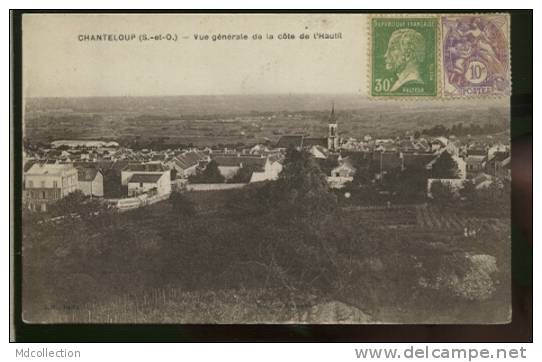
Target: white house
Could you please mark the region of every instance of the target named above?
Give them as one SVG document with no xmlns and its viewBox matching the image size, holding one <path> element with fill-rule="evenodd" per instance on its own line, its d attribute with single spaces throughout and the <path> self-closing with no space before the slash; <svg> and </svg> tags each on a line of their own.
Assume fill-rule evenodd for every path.
<svg viewBox="0 0 542 362">
<path fill-rule="evenodd" d="M 279 176 L 279 175 L 283 168 L 283 166 L 280 159 L 273 156 L 271 156 L 266 158 L 264 163 L 263 168 L 255 168 L 250 179 L 250 183 L 271 180 L 276 180 Z"/>
<path fill-rule="evenodd" d="M 162 195 L 171 193 L 171 171 L 165 167 L 160 163 L 147 163 L 143 164 L 128 164 L 121 172 L 121 184 L 124 186 L 128 186 L 128 195 L 133 196 L 154 189 L 156 189 L 157 194 Z"/>
<path fill-rule="evenodd" d="M 192 175 L 195 175 L 200 162 L 206 161 L 210 160 L 208 156 L 202 152 L 198 151 L 190 151 L 178 155 L 166 163 L 169 167 L 176 170 L 177 174 L 177 178 L 187 178 Z"/>
<path fill-rule="evenodd" d="M 338 166 L 332 169 L 331 174 L 332 177 L 353 177 L 356 171 L 354 167 L 348 162 L 341 163 Z"/>
<path fill-rule="evenodd" d="M 78 189 L 82 191 L 86 196 L 92 196 L 103 197 L 104 195 L 103 175 L 102 172 L 95 168 L 83 167 L 77 168 L 78 174 Z"/>
<path fill-rule="evenodd" d="M 145 193 L 150 194 L 163 195 L 171 193 L 171 182 L 169 172 L 165 172 L 161 174 L 154 174 L 136 173 L 131 176 L 127 183 L 128 187 L 128 196 L 133 197 Z"/>
<path fill-rule="evenodd" d="M 218 169 L 224 178 L 229 179 L 233 178 L 239 171 L 242 166 L 242 158 L 238 156 L 221 155 L 219 156 L 212 156 L 212 160 L 216 162 Z"/>
<path fill-rule="evenodd" d="M 350 159 L 349 158 L 339 159 L 339 165 L 335 167 L 331 170 L 331 174 L 327 178 L 327 182 L 331 188 L 342 188 L 347 182 L 351 182 L 356 171 Z"/>
<path fill-rule="evenodd" d="M 431 146 L 431 151 L 436 152 L 446 148 L 448 146 L 449 140 L 445 137 L 438 137 L 434 139 L 433 139 L 430 144 Z"/>
<path fill-rule="evenodd" d="M 124 187 L 128 184 L 128 180 L 136 173 L 141 174 L 157 175 L 161 175 L 167 173 L 168 177 L 170 177 L 170 170 L 165 167 L 160 163 L 132 163 L 124 167 L 121 172 L 121 183 Z"/>
<path fill-rule="evenodd" d="M 213 159 L 217 164 L 220 172 L 226 179 L 231 179 L 242 169 L 249 169 L 252 173 L 249 182 L 256 182 L 268 180 L 273 180 L 277 179 L 279 174 L 282 170 L 281 157 L 277 155 L 261 156 L 241 156 L 237 155 L 233 156 L 224 156 L 214 156 Z"/>
<path fill-rule="evenodd" d="M 54 202 L 64 197 L 77 189 L 78 180 L 78 173 L 76 168 L 70 164 L 46 164 L 34 163 L 24 175 L 24 183 L 23 200 L 26 206 L 32 210 L 36 210 L 46 211 L 49 204 Z"/>
</svg>

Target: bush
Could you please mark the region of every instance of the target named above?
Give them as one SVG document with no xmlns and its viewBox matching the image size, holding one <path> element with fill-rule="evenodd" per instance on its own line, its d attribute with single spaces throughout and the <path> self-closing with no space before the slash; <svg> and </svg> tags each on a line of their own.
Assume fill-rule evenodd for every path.
<svg viewBox="0 0 542 362">
<path fill-rule="evenodd" d="M 455 201 L 457 197 L 451 186 L 449 184 L 439 181 L 434 181 L 431 185 L 430 190 L 432 198 L 437 205 L 446 206 L 451 206 L 450 204 Z"/>
<path fill-rule="evenodd" d="M 207 165 L 203 171 L 199 172 L 195 175 L 189 176 L 189 181 L 192 183 L 221 183 L 225 182 L 225 177 L 221 174 L 216 161 L 212 160 Z"/>
<path fill-rule="evenodd" d="M 180 217 L 192 217 L 196 215 L 196 209 L 192 201 L 181 193 L 176 191 L 172 193 L 169 200 L 172 206 L 173 211 Z"/>
<path fill-rule="evenodd" d="M 49 214 L 54 217 L 57 216 L 66 215 L 74 213 L 84 216 L 94 212 L 102 211 L 103 207 L 98 200 L 89 198 L 80 190 L 77 190 L 60 199 L 49 206 Z"/>
<path fill-rule="evenodd" d="M 252 176 L 253 170 L 253 168 L 249 167 L 241 167 L 237 172 L 232 178 L 227 181 L 230 183 L 249 183 Z"/>
</svg>

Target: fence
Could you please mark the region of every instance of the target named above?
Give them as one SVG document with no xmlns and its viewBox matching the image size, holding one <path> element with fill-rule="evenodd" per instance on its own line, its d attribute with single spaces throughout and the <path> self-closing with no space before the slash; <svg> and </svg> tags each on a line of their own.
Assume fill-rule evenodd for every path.
<svg viewBox="0 0 542 362">
<path fill-rule="evenodd" d="M 130 210 L 149 205 L 153 204 L 157 202 L 165 200 L 169 198 L 170 194 L 168 194 L 149 196 L 145 194 L 130 198 L 118 199 L 113 205 L 118 208 L 119 212 Z"/>
<path fill-rule="evenodd" d="M 223 190 L 236 189 L 244 187 L 247 183 L 229 183 L 231 184 L 223 183 L 217 183 L 215 184 L 190 184 L 186 185 L 186 190 L 189 191 L 202 191 Z"/>
</svg>

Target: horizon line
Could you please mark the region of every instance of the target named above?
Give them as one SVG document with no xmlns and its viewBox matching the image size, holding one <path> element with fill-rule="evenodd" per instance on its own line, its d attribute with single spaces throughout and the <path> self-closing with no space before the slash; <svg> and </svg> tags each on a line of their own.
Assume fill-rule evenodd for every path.
<svg viewBox="0 0 542 362">
<path fill-rule="evenodd" d="M 369 99 L 370 97 L 356 93 L 313 93 L 291 92 L 289 93 L 249 93 L 251 94 L 243 93 L 233 93 L 221 94 L 217 93 L 213 94 L 191 94 L 147 95 L 82 95 L 60 96 L 24 96 L 21 98 L 108 98 L 115 97 L 119 98 L 156 97 L 187 97 L 194 96 L 198 97 L 203 96 L 270 96 L 358 96 L 362 99 Z"/>
</svg>

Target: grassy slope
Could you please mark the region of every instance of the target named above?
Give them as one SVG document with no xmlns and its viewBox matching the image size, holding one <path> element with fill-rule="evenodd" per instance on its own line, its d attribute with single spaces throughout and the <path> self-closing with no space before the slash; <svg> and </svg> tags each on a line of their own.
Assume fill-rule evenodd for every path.
<svg viewBox="0 0 542 362">
<path fill-rule="evenodd" d="M 421 260 L 428 275 L 434 274 L 442 265 L 454 265 L 454 250 L 468 250 L 494 255 L 507 248 L 508 240 L 499 241 L 493 238 L 465 243 L 460 237 L 443 234 L 441 230 L 381 229 L 383 219 L 387 226 L 397 212 L 371 213 L 371 211 L 341 212 L 316 220 L 307 220 L 291 225 L 280 219 L 256 215 L 230 216 L 227 207 L 231 191 L 188 193 L 188 197 L 195 201 L 200 215 L 185 221 L 173 213 L 169 203 L 165 202 L 123 214 L 68 224 L 25 227 L 23 260 L 25 273 L 23 280 L 25 318 L 31 321 L 168 322 L 195 323 L 303 322 L 311 319 L 305 315 L 322 303 L 342 301 L 371 315 L 373 320 L 403 323 L 424 321 L 428 322 L 481 321 L 498 318 L 505 319 L 507 308 L 506 280 L 502 280 L 504 290 L 485 303 L 462 302 L 450 296 L 422 293 L 415 287 L 417 271 L 411 268 Z M 506 266 L 506 256 L 499 255 L 500 264 Z M 353 315 L 346 322 L 357 322 Z"/>
</svg>

